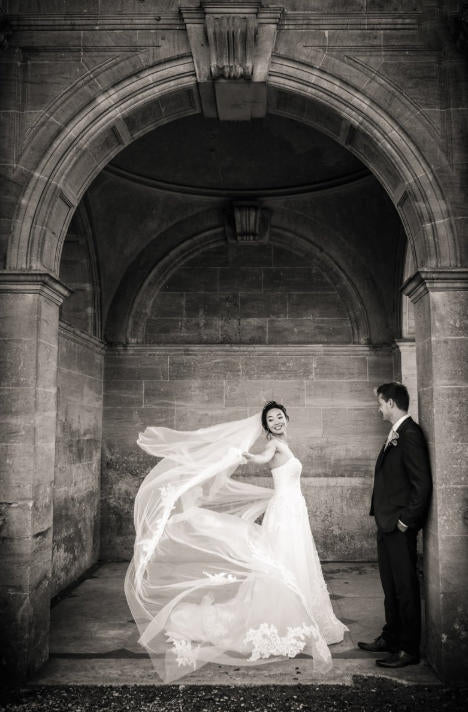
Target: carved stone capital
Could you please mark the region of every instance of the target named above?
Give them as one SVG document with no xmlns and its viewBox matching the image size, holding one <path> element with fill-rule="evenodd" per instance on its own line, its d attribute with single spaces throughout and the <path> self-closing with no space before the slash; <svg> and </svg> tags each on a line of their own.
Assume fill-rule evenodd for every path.
<svg viewBox="0 0 468 712">
<path fill-rule="evenodd" d="M 468 290 L 468 268 L 454 268 L 450 269 L 442 269 L 420 270 L 405 281 L 400 290 L 415 303 L 425 295 L 430 292 L 443 291 L 464 291 Z"/>
<path fill-rule="evenodd" d="M 226 212 L 226 218 L 225 227 L 227 240 L 230 242 L 235 242 L 239 244 L 255 244 L 268 242 L 269 237 L 270 217 L 270 211 L 262 207 L 258 201 L 239 201 L 232 203 L 230 210 Z"/>
<path fill-rule="evenodd" d="M 187 31 L 198 82 L 202 109 L 205 117 L 223 120 L 246 120 L 264 116 L 266 112 L 266 83 L 279 20 L 282 13 L 282 7 L 263 7 L 259 1 L 220 2 L 215 0 L 204 0 L 198 8 L 181 6 L 181 12 Z"/>
<path fill-rule="evenodd" d="M 71 290 L 54 276 L 46 272 L 29 272 L 4 270 L 0 272 L 0 293 L 19 294 L 38 294 L 57 305 L 60 306 L 64 300 L 71 294 Z"/>
</svg>

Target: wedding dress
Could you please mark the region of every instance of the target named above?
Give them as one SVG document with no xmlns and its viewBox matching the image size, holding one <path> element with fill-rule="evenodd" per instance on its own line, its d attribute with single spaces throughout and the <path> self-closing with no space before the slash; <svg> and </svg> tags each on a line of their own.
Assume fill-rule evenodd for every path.
<svg viewBox="0 0 468 712">
<path fill-rule="evenodd" d="M 140 632 L 139 642 L 146 648 L 160 677 L 168 683 L 210 662 L 235 665 L 256 665 L 302 654 L 311 655 L 315 673 L 322 674 L 331 668 L 331 656 L 328 645 L 342 640 L 346 626 L 335 618 L 310 528 L 307 509 L 300 487 L 301 463 L 292 453 L 284 464 L 272 470 L 274 489 L 261 487 L 230 477 L 244 460 L 241 453 L 249 449 L 261 433 L 260 415 L 193 431 L 179 432 L 164 428 L 149 428 L 139 437 L 138 444 L 149 453 L 163 458 L 143 481 L 135 501 L 135 549 L 125 580 L 126 597 Z M 262 524 L 255 522 L 263 512 Z"/>
</svg>

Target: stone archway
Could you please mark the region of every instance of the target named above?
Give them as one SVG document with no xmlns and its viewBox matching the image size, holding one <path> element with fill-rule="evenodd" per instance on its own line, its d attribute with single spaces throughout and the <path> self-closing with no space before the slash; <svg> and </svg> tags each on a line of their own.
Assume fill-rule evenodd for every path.
<svg viewBox="0 0 468 712">
<path fill-rule="evenodd" d="M 200 111 L 192 59 L 186 56 L 136 71 L 120 65 L 110 81 L 112 92 L 104 91 L 88 103 L 88 97 L 49 144 L 49 127 L 38 131 L 23 157 L 23 171 L 31 177 L 19 195 L 1 288 L 8 299 L 14 290 L 17 310 L 21 306 L 25 315 L 39 312 L 42 320 L 33 344 L 37 355 L 48 345 L 49 358 L 28 362 L 28 379 L 36 383 L 35 431 L 31 434 L 31 492 L 38 483 L 43 511 L 50 509 L 50 462 L 40 456 L 43 449 L 53 443 L 54 415 L 50 402 L 50 431 L 44 439 L 36 438 L 44 412 L 39 400 L 55 382 L 58 305 L 66 292 L 57 280 L 61 250 L 70 219 L 89 183 L 118 151 L 142 134 L 172 119 Z M 340 77 L 340 67 L 316 67 L 273 56 L 269 79 L 271 110 L 316 126 L 355 153 L 377 176 L 398 209 L 418 262 L 416 267 L 433 270 L 418 276 L 407 288 L 418 303 L 420 357 L 422 365 L 429 359 L 433 373 L 444 360 L 439 352 L 427 350 L 427 335 L 432 333 L 426 310 L 440 310 L 444 297 L 455 312 L 453 297 L 466 291 L 466 272 L 460 269 L 457 282 L 448 270 L 459 263 L 459 253 L 449 208 L 438 177 L 448 171 L 441 158 L 431 162 L 429 135 L 422 119 L 417 119 L 419 134 L 424 139 L 421 147 L 404 132 L 390 110 L 392 95 L 384 86 L 377 97 L 360 88 L 360 69 L 353 67 L 355 85 Z M 45 582 L 50 564 L 48 535 L 43 537 L 39 567 L 36 550 L 31 549 L 27 565 L 34 574 L 34 596 L 26 584 L 22 599 L 29 602 L 29 611 L 14 634 L 25 641 L 17 656 L 19 669 L 35 669 L 47 656 L 47 614 L 41 627 L 35 624 L 35 617 L 48 609 L 48 590 Z M 447 613 L 441 591 L 441 543 L 435 526 L 429 543 L 431 658 L 442 671 L 459 655 L 456 633 L 451 632 L 450 646 L 441 647 L 440 634 Z M 428 423 L 433 407 L 433 382 L 425 381 L 420 390 L 424 391 L 423 410 L 433 449 L 443 438 L 443 422 Z M 454 379 L 450 374 L 440 383 L 441 409 L 449 409 L 446 386 Z M 29 524 L 32 543 L 44 523 L 37 511 Z M 444 462 L 437 456 L 436 468 L 447 468 L 448 449 Z M 433 521 L 436 525 L 440 510 L 434 509 Z M 33 292 L 35 301 L 32 308 L 29 297 Z M 442 287 L 439 278 L 444 267 Z"/>
<path fill-rule="evenodd" d="M 44 153 L 37 158 L 32 149 L 26 150 L 23 160 L 33 174 L 19 200 L 7 256 L 7 269 L 46 269 L 57 275 L 61 248 L 71 216 L 85 190 L 104 165 L 126 145 L 161 124 L 200 111 L 193 67 L 190 59 L 184 58 L 154 66 L 118 81 L 113 87 L 112 94 L 85 106 L 70 119 L 65 129 L 49 145 L 48 126 L 34 138 L 38 146 L 44 145 Z M 400 214 L 419 266 L 446 267 L 457 265 L 459 258 L 457 244 L 448 206 L 438 177 L 447 173 L 449 167 L 439 154 L 436 162 L 431 162 L 417 144 L 399 130 L 398 122 L 374 99 L 330 72 L 291 60 L 273 57 L 269 78 L 269 110 L 312 125 L 336 140 L 359 157 L 379 179 Z M 420 119 L 418 129 L 427 150 L 431 139 L 424 121 Z M 389 102 L 389 92 L 384 86 L 381 96 Z M 411 106 L 403 106 L 408 114 Z"/>
</svg>

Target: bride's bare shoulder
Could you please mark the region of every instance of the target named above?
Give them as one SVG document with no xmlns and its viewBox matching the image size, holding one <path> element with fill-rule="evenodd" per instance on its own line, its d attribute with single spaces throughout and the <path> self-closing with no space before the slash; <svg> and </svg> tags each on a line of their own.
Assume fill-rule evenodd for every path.
<svg viewBox="0 0 468 712">
<path fill-rule="evenodd" d="M 289 453 L 290 451 L 289 445 L 285 442 L 279 441 L 280 440 L 276 441 L 276 451 L 280 453 Z"/>
</svg>

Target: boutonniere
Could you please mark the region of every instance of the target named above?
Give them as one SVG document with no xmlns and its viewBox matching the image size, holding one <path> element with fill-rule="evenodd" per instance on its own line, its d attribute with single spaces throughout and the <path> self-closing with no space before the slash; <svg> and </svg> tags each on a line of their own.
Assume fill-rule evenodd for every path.
<svg viewBox="0 0 468 712">
<path fill-rule="evenodd" d="M 398 444 L 399 435 L 397 432 L 393 432 L 393 433 L 389 442 L 389 444 L 391 444 L 396 447 Z"/>
</svg>

